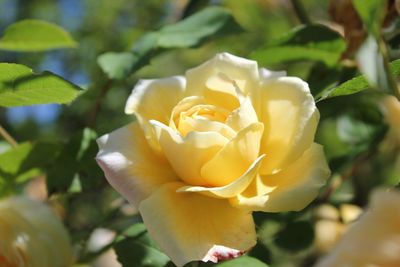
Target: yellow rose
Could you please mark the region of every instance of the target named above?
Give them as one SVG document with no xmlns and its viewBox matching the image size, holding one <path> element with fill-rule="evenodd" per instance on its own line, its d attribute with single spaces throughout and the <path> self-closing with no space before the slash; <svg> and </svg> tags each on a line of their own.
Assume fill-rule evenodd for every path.
<svg viewBox="0 0 400 267">
<path fill-rule="evenodd" d="M 63 226 L 54 213 L 47 207 L 43 204 L 25 197 L 13 197 L 0 201 L 0 267 L 66 267 L 71 266 L 73 258 L 72 251 L 67 233 Z"/>
<path fill-rule="evenodd" d="M 256 62 L 222 52 L 203 64 L 187 71 L 186 75 L 152 80 L 141 80 L 135 87 L 126 104 L 125 113 L 136 115 L 137 121 L 98 139 L 100 149 L 97 159 L 111 185 L 138 208 L 151 236 L 174 263 L 180 266 L 192 260 L 215 261 L 237 257 L 255 245 L 257 240 L 251 211 L 275 212 L 301 210 L 314 199 L 329 175 L 329 171 L 321 145 L 313 143 L 314 136 L 319 118 L 319 114 L 307 84 L 299 78 L 285 77 L 283 73 L 271 72 L 265 69 L 259 69 Z"/>
<path fill-rule="evenodd" d="M 388 96 L 383 99 L 382 103 L 382 107 L 385 117 L 386 122 L 388 123 L 389 129 L 386 137 L 384 146 L 390 149 L 396 148 L 400 148 L 400 103 L 398 99 L 393 96 Z"/>
<path fill-rule="evenodd" d="M 390 192 L 386 192 L 383 190 L 378 190 L 373 193 L 371 199 L 370 210 L 361 216 L 359 220 L 349 227 L 346 233 L 332 252 L 315 265 L 317 267 L 336 267 L 340 266 L 353 267 L 396 267 L 400 266 L 400 193 L 396 191 Z"/>
</svg>

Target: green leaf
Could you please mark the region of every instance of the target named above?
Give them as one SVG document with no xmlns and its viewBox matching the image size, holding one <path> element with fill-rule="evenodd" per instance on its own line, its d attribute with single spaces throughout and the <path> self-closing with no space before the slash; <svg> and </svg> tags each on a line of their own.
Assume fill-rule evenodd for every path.
<svg viewBox="0 0 400 267">
<path fill-rule="evenodd" d="M 206 266 L 231 267 L 243 267 L 247 266 L 256 267 L 268 267 L 268 265 L 255 258 L 247 256 L 242 256 L 235 259 L 224 261 L 220 263 L 216 264 L 212 263 L 200 263 L 200 266 Z"/>
<path fill-rule="evenodd" d="M 177 23 L 165 26 L 158 31 L 145 34 L 136 42 L 131 52 L 114 53 L 112 52 L 104 53 L 98 57 L 98 63 L 101 68 L 107 75 L 110 79 L 123 79 L 149 63 L 152 57 L 170 49 L 183 48 L 189 48 L 196 47 L 207 41 L 217 37 L 240 32 L 242 31 L 241 27 L 237 24 L 230 12 L 226 9 L 219 7 L 208 7 L 193 15 Z"/>
<path fill-rule="evenodd" d="M 94 161 L 95 153 L 94 149 L 95 145 L 96 133 L 90 129 L 86 128 L 79 132 L 72 137 L 63 147 L 57 158 L 55 160 L 53 165 L 49 168 L 47 176 L 47 183 L 49 192 L 51 193 L 68 190 L 77 174 L 83 170 L 86 170 L 90 167 L 92 172 L 90 177 L 84 177 L 85 179 L 81 180 L 82 187 L 88 187 L 84 185 L 89 183 L 88 179 L 97 179 L 98 168 Z"/>
<path fill-rule="evenodd" d="M 314 231 L 312 226 L 309 222 L 305 221 L 294 221 L 296 222 L 291 222 L 286 225 L 277 235 L 275 240 L 275 244 L 279 247 L 285 250 L 292 252 L 297 252 L 307 248 L 311 245 L 314 239 Z"/>
<path fill-rule="evenodd" d="M 6 28 L 3 36 L 0 40 L 0 50 L 5 50 L 25 52 L 29 52 L 42 51 L 61 48 L 71 48 L 76 47 L 76 43 L 68 33 L 60 27 L 51 23 L 39 20 L 24 20 L 15 23 Z"/>
<path fill-rule="evenodd" d="M 366 79 L 361 75 L 358 76 L 353 78 L 326 92 L 324 92 L 317 97 L 319 101 L 320 100 L 327 98 L 335 97 L 339 96 L 350 95 L 370 88 L 370 86 Z M 400 59 L 399 59 L 390 63 L 390 71 L 393 76 L 396 77 L 400 76 Z"/>
<path fill-rule="evenodd" d="M 163 267 L 169 262 L 169 258 L 157 248 L 154 245 L 154 243 L 149 236 L 144 225 L 139 223 L 129 228 L 127 232 L 124 233 L 125 237 L 121 238 L 114 246 L 119 262 L 125 267 L 135 266 L 140 267 Z"/>
<path fill-rule="evenodd" d="M 208 39 L 223 35 L 235 33 L 242 31 L 241 27 L 236 22 L 228 10 L 217 6 L 207 8 L 175 24 L 165 26 L 159 31 L 158 46 L 164 48 L 179 48 L 196 47 Z"/>
<path fill-rule="evenodd" d="M 59 150 L 59 145 L 41 142 L 31 143 L 20 143 L 17 147 L 10 149 L 0 155 L 0 182 L 2 179 L 3 183 L 11 188 L 8 189 L 12 190 L 15 185 L 22 183 L 33 177 L 43 173 L 45 167 L 52 163 Z M 0 192 L 5 191 L 4 189 L 0 188 Z"/>
<path fill-rule="evenodd" d="M 344 40 L 338 33 L 323 25 L 316 24 L 314 25 L 303 25 L 296 28 L 281 38 L 273 42 L 267 46 L 252 53 L 250 57 L 258 61 L 262 65 L 272 65 L 286 62 L 310 60 L 323 62 L 327 65 L 333 65 L 337 63 L 346 47 Z"/>
<path fill-rule="evenodd" d="M 79 94 L 81 89 L 77 86 L 71 83 L 59 76 L 50 72 L 45 72 L 38 74 L 34 73 L 31 69 L 23 65 L 8 63 L 0 63 L 0 107 L 11 107 L 27 105 L 41 104 L 56 103 L 60 104 L 64 103 L 68 103 L 75 99 Z"/>
<path fill-rule="evenodd" d="M 385 13 L 387 5 L 387 0 L 352 0 L 353 5 L 360 17 L 364 23 L 368 31 L 376 37 L 380 36 L 380 30 Z"/>
</svg>

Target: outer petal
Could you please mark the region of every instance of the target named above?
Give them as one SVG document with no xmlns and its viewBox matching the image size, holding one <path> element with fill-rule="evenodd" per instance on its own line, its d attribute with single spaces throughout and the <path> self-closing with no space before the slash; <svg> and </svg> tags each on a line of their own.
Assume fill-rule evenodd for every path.
<svg viewBox="0 0 400 267">
<path fill-rule="evenodd" d="M 174 76 L 166 78 L 149 80 L 141 80 L 137 83 L 127 101 L 125 108 L 125 113 L 130 114 L 135 113 L 138 120 L 145 134 L 147 140 L 155 152 L 161 153 L 159 145 L 155 139 L 155 135 L 154 130 L 151 126 L 148 121 L 152 119 L 165 123 L 169 122 L 170 117 L 173 107 L 182 99 L 186 84 L 185 78 L 181 76 Z"/>
<path fill-rule="evenodd" d="M 228 184 L 239 178 L 249 167 L 259 155 L 260 142 L 263 130 L 263 125 L 260 123 L 254 123 L 249 126 L 238 133 L 235 138 L 231 139 L 223 148 L 201 168 L 201 175 L 208 184 L 212 186 L 223 186 Z"/>
<path fill-rule="evenodd" d="M 190 186 L 186 186 L 179 188 L 177 192 L 199 192 L 212 197 L 223 198 L 230 198 L 234 197 L 242 192 L 246 189 L 256 176 L 261 165 L 263 158 L 264 160 L 265 155 L 261 155 L 263 156 L 258 157 L 248 169 L 241 177 L 227 185 L 219 187 L 212 187 Z"/>
<path fill-rule="evenodd" d="M 231 207 L 227 201 L 209 197 L 194 193 L 177 193 L 176 190 L 184 184 L 178 183 L 170 183 L 162 187 L 148 198 L 142 202 L 139 208 L 144 222 L 151 236 L 176 265 L 181 266 L 188 262 L 196 260 L 219 260 L 217 259 L 239 256 L 244 251 L 248 250 L 256 244 L 256 237 L 255 228 L 251 213 Z"/>
<path fill-rule="evenodd" d="M 313 142 L 316 129 L 319 118 L 319 114 L 307 84 L 300 79 L 293 77 L 282 77 L 266 81 L 261 87 L 261 98 L 264 105 L 261 106 L 260 119 L 264 124 L 265 128 L 261 148 L 261 153 L 266 154 L 267 158 L 259 171 L 263 174 L 269 174 L 277 172 L 297 159 Z"/>
<path fill-rule="evenodd" d="M 231 200 L 232 205 L 242 208 L 257 211 L 273 212 L 296 211 L 303 209 L 307 205 L 317 196 L 319 190 L 325 183 L 330 174 L 329 168 L 326 162 L 323 151 L 322 146 L 314 143 L 297 161 L 280 172 L 273 175 L 260 176 L 250 185 L 248 189 Z"/>
<path fill-rule="evenodd" d="M 220 53 L 210 60 L 195 68 L 191 69 L 186 72 L 187 84 L 187 88 L 186 95 L 203 95 L 207 80 L 211 77 L 222 73 L 231 80 L 235 81 L 236 85 L 243 93 L 247 94 L 257 86 L 259 77 L 257 62 L 238 57 L 227 53 Z"/>
<path fill-rule="evenodd" d="M 114 188 L 119 192 L 132 204 L 137 206 L 140 201 L 145 198 L 158 187 L 167 182 L 173 181 L 177 178 L 172 169 L 166 160 L 156 155 L 151 149 L 147 143 L 137 121 L 101 137 L 97 140 L 100 150 L 97 155 L 96 159 L 100 166 L 103 170 L 107 179 Z"/>
<path fill-rule="evenodd" d="M 125 111 L 128 114 L 135 113 L 148 120 L 152 119 L 157 120 L 166 124 L 169 122 L 171 112 L 174 106 L 182 99 L 186 84 L 185 78 L 181 76 L 170 77 L 161 79 L 147 80 L 141 80 L 137 83 L 127 101 Z"/>
<path fill-rule="evenodd" d="M 155 121 L 150 121 L 156 130 L 158 139 L 164 153 L 173 168 L 180 178 L 189 184 L 194 185 L 207 185 L 207 182 L 201 177 L 200 173 L 201 167 L 221 149 L 229 140 L 218 132 L 190 132 L 183 138 L 179 133 L 159 122 Z"/>
</svg>

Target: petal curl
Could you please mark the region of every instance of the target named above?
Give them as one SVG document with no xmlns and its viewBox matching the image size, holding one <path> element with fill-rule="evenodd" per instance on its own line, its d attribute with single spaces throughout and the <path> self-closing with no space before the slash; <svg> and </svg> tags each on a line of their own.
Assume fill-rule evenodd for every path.
<svg viewBox="0 0 400 267">
<path fill-rule="evenodd" d="M 171 128 L 157 121 L 150 121 L 156 130 L 158 140 L 166 157 L 177 174 L 180 178 L 189 184 L 194 185 L 207 185 L 207 182 L 201 177 L 200 172 L 202 166 L 220 150 L 229 140 L 218 132 L 190 132 L 184 137 Z"/>
<path fill-rule="evenodd" d="M 238 108 L 231 113 L 228 117 L 226 121 L 226 125 L 237 131 L 241 131 L 240 130 L 245 128 L 251 124 L 254 123 L 258 122 L 258 118 L 253 106 L 252 102 L 250 97 L 245 97 L 247 98 L 244 98 L 239 108 Z"/>
<path fill-rule="evenodd" d="M 317 195 L 320 189 L 325 183 L 330 174 L 329 168 L 326 162 L 322 146 L 314 143 L 300 158 L 291 165 L 276 174 L 259 176 L 253 182 L 245 191 L 234 198 L 230 199 L 233 206 L 255 211 L 276 212 L 293 211 L 297 211 L 302 209 L 310 203 Z"/>
<path fill-rule="evenodd" d="M 177 190 L 177 192 L 198 192 L 208 196 L 220 198 L 230 198 L 234 197 L 242 192 L 246 189 L 256 176 L 263 160 L 266 155 L 262 155 L 256 159 L 248 169 L 241 177 L 227 185 L 219 187 L 212 187 L 190 186 L 185 186 Z"/>
<path fill-rule="evenodd" d="M 165 185 L 141 203 L 139 209 L 145 224 L 151 236 L 161 248 L 172 260 L 178 266 L 183 266 L 185 263 L 196 260 L 212 260 L 216 261 L 231 252 L 235 256 L 239 256 L 239 252 L 247 251 L 256 244 L 256 236 L 254 223 L 251 213 L 237 209 L 230 206 L 228 201 L 209 197 L 194 193 L 177 193 L 176 190 L 184 185 L 180 183 L 171 183 Z M 221 255 L 215 253 L 222 250 L 216 250 L 215 245 L 226 248 Z M 211 252 L 217 257 L 212 258 Z"/>
<path fill-rule="evenodd" d="M 261 106 L 260 121 L 264 123 L 265 128 L 261 148 L 261 153 L 266 154 L 267 158 L 260 170 L 260 174 L 271 174 L 277 172 L 290 164 L 302 155 L 305 150 L 309 148 L 313 141 L 319 119 L 319 113 L 316 107 L 307 83 L 298 78 L 292 77 L 282 77 L 274 79 L 268 80 L 261 86 L 261 99 L 264 104 Z"/>
<path fill-rule="evenodd" d="M 176 175 L 166 160 L 166 159 L 156 155 L 147 143 L 143 133 L 137 121 L 101 137 L 97 141 L 100 149 L 96 159 L 100 166 L 102 168 L 109 183 L 132 204 L 137 207 L 139 202 L 164 183 L 173 181 L 177 179 Z"/>
<path fill-rule="evenodd" d="M 185 77 L 180 76 L 175 76 L 166 78 L 149 80 L 141 80 L 137 83 L 127 101 L 125 108 L 125 112 L 128 114 L 138 114 L 139 116 L 148 120 L 153 119 L 165 123 L 169 122 L 171 112 L 174 106 L 182 99 L 186 85 Z"/>
<path fill-rule="evenodd" d="M 252 124 L 238 132 L 236 136 L 232 139 L 212 158 L 208 160 L 201 169 L 201 175 L 208 184 L 212 186 L 224 186 L 238 179 L 249 167 L 259 155 L 260 143 L 263 130 L 263 125 L 257 122 Z"/>
<path fill-rule="evenodd" d="M 258 84 L 259 75 L 257 62 L 232 55 L 228 53 L 221 53 L 199 66 L 189 70 L 186 72 L 187 84 L 187 89 L 185 93 L 187 96 L 194 95 L 202 96 L 206 87 L 206 83 L 210 76 L 211 77 L 221 73 L 228 77 L 229 79 L 234 80 L 238 88 L 245 94 L 250 93 Z"/>
<path fill-rule="evenodd" d="M 147 140 L 152 149 L 161 155 L 161 150 L 155 138 L 154 130 L 151 126 L 148 121 L 152 119 L 160 121 L 164 123 L 168 123 L 172 110 L 177 103 L 182 99 L 186 85 L 186 79 L 182 76 L 167 77 L 169 78 L 142 80 L 138 81 L 127 101 L 125 108 L 125 113 L 130 115 L 134 113 L 144 132 Z"/>
</svg>

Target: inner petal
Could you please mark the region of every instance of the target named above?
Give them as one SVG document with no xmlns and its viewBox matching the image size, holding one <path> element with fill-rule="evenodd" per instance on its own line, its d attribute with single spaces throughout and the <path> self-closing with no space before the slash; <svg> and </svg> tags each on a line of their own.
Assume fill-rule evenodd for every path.
<svg viewBox="0 0 400 267">
<path fill-rule="evenodd" d="M 223 107 L 230 110 L 236 109 L 240 104 L 238 96 L 240 94 L 240 90 L 238 86 L 234 80 L 232 80 L 226 75 L 222 73 L 218 73 L 218 74 L 210 77 L 206 82 L 206 87 L 204 91 L 204 95 L 207 100 L 211 103 L 215 105 Z"/>
</svg>

